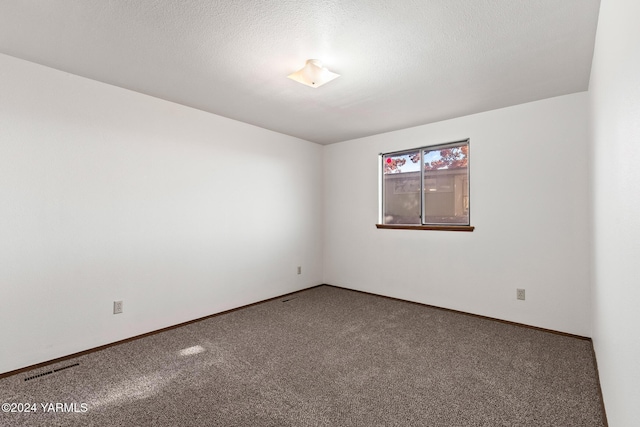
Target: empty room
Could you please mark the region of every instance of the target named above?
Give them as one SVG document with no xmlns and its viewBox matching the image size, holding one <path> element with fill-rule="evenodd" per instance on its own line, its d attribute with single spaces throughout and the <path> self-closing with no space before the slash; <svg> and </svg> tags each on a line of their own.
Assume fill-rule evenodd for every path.
<svg viewBox="0 0 640 427">
<path fill-rule="evenodd" d="M 631 427 L 640 425 L 640 282 L 636 264 L 640 256 L 640 25 L 640 3 L 635 0 L 238 1 L 0 0 L 0 426 L 179 426 L 594 426 Z"/>
</svg>

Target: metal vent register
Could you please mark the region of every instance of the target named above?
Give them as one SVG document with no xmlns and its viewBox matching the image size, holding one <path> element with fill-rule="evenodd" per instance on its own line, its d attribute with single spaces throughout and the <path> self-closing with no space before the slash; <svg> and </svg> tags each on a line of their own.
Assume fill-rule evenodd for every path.
<svg viewBox="0 0 640 427">
<path fill-rule="evenodd" d="M 73 364 L 55 369 L 35 375 L 25 378 L 24 381 L 28 381 L 37 378 L 52 374 L 64 370 L 77 366 L 79 366 L 79 363 L 74 363 L 76 364 Z"/>
</svg>

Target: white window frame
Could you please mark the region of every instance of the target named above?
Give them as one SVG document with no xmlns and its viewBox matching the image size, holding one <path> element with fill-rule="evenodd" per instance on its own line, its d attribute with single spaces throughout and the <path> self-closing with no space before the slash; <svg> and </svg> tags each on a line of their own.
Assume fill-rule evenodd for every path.
<svg viewBox="0 0 640 427">
<path fill-rule="evenodd" d="M 378 191 L 379 211 L 377 228 L 433 230 L 462 231 L 473 231 L 475 227 L 471 226 L 470 161 L 470 138 L 439 144 L 428 145 L 402 150 L 384 153 L 380 153 L 378 157 L 379 185 Z M 452 223 L 435 223 L 425 222 L 425 191 L 424 187 L 425 175 L 425 160 L 424 151 L 431 151 L 467 145 L 467 163 L 466 167 L 467 171 L 466 182 L 467 184 L 466 193 L 468 208 L 468 220 L 466 224 Z M 384 171 L 385 167 L 384 162 L 384 158 L 388 156 L 396 156 L 408 153 L 412 153 L 416 151 L 420 153 L 420 220 L 421 224 L 384 224 L 384 209 L 385 205 L 384 194 L 384 182 L 385 176 Z"/>
</svg>

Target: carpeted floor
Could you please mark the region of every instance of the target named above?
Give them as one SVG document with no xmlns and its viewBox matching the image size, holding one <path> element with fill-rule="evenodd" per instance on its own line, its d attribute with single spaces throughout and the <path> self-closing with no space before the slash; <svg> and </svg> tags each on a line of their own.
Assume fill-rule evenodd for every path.
<svg viewBox="0 0 640 427">
<path fill-rule="evenodd" d="M 35 403 L 36 413 L 0 413 L 1 426 L 278 426 L 563 426 L 605 426 L 590 341 L 327 286 L 321 286 L 79 357 L 0 380 L 0 403 Z M 72 367 L 25 381 L 28 377 L 68 366 Z"/>
</svg>

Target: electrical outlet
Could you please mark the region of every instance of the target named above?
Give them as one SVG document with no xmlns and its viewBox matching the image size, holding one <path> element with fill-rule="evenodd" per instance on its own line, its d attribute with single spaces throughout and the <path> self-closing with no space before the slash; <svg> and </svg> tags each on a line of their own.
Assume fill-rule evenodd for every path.
<svg viewBox="0 0 640 427">
<path fill-rule="evenodd" d="M 300 275 L 301 275 L 302 271 L 302 267 L 300 266 L 298 266 L 297 269 L 297 274 Z"/>
<path fill-rule="evenodd" d="M 123 312 L 123 301 L 114 301 L 113 304 L 113 314 L 119 314 Z"/>
<path fill-rule="evenodd" d="M 517 289 L 517 299 L 520 300 L 525 300 L 525 289 Z"/>
</svg>

